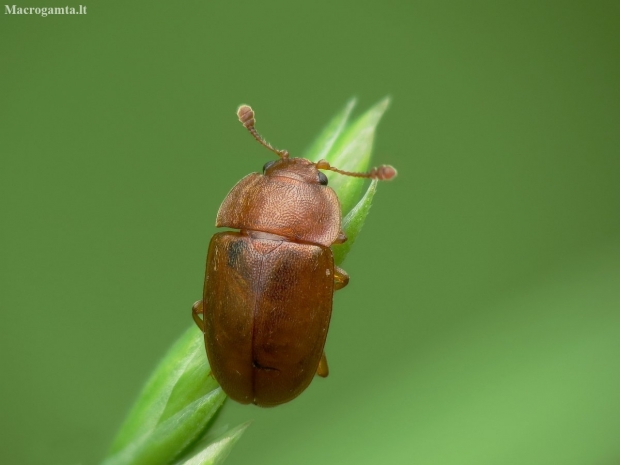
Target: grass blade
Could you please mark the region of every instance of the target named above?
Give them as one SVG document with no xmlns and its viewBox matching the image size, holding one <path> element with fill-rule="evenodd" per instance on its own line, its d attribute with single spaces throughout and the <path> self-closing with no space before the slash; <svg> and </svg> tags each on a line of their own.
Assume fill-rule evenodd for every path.
<svg viewBox="0 0 620 465">
<path fill-rule="evenodd" d="M 369 170 L 375 132 L 378 125 L 389 104 L 390 99 L 386 97 L 348 125 L 338 138 L 325 158 L 331 165 L 346 171 L 362 172 Z M 337 173 L 327 171 L 325 173 L 329 180 L 329 184 L 336 192 L 340 201 L 343 215 L 347 215 L 356 204 L 360 197 L 364 183 L 364 179 L 341 175 Z M 319 160 L 311 157 L 312 162 Z"/>
<path fill-rule="evenodd" d="M 357 237 L 360 232 L 371 207 L 372 201 L 376 192 L 377 180 L 373 180 L 370 184 L 366 192 L 362 198 L 343 220 L 342 224 L 342 228 L 348 238 L 346 242 L 342 244 L 332 246 L 332 250 L 334 254 L 334 260 L 336 265 L 341 264 L 350 250 Z"/>
<path fill-rule="evenodd" d="M 335 143 L 342 133 L 346 126 L 349 117 L 356 103 L 356 98 L 351 98 L 340 112 L 336 114 L 306 151 L 303 158 L 317 161 L 321 159 L 327 159 Z"/>
<path fill-rule="evenodd" d="M 190 328 L 172 347 L 158 366 L 144 387 L 136 403 L 130 412 L 116 437 L 110 450 L 110 454 L 114 454 L 124 448 L 135 439 L 153 431 L 159 422 L 167 406 L 174 388 L 185 373 L 196 352 L 203 351 L 202 334 L 195 328 Z"/>
<path fill-rule="evenodd" d="M 130 443 L 122 450 L 104 461 L 102 465 L 164 465 L 176 457 L 204 431 L 209 421 L 221 406 L 226 398 L 225 392 L 218 388 L 188 405 L 183 409 L 158 425 L 154 431 L 150 432 Z"/>
<path fill-rule="evenodd" d="M 189 458 L 180 461 L 175 465 L 215 465 L 223 463 L 234 445 L 249 426 L 251 422 L 247 422 L 243 424 L 231 429 L 212 441 L 201 441 L 194 449 L 202 449 Z"/>
</svg>

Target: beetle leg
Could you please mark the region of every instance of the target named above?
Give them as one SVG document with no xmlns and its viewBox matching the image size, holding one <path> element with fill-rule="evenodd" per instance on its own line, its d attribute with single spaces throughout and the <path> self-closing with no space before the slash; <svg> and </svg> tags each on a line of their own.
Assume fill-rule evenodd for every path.
<svg viewBox="0 0 620 465">
<path fill-rule="evenodd" d="M 334 265 L 334 290 L 338 290 L 344 288 L 349 282 L 349 275 L 342 269 Z"/>
<path fill-rule="evenodd" d="M 327 361 L 325 353 L 323 352 L 321 359 L 318 366 L 316 374 L 321 377 L 327 377 L 329 373 L 329 370 Z"/>
<path fill-rule="evenodd" d="M 205 332 L 203 319 L 201 317 L 203 313 L 203 304 L 202 300 L 195 302 L 192 307 L 192 316 L 196 324 L 203 333 Z"/>
<path fill-rule="evenodd" d="M 333 243 L 334 244 L 341 244 L 347 241 L 347 237 L 343 231 L 341 230 L 340 230 L 337 237 Z"/>
</svg>

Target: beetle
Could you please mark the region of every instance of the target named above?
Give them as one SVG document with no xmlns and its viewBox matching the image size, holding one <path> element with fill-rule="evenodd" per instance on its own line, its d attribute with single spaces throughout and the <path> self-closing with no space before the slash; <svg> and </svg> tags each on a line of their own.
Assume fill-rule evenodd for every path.
<svg viewBox="0 0 620 465">
<path fill-rule="evenodd" d="M 239 230 L 216 233 L 212 238 L 208 250 L 202 300 L 192 306 L 192 318 L 203 332 L 207 354 L 213 375 L 230 398 L 244 404 L 253 403 L 262 407 L 271 407 L 290 401 L 306 389 L 316 374 L 325 378 L 329 373 L 324 347 L 332 311 L 333 292 L 347 286 L 349 279 L 347 273 L 335 265 L 330 245 L 346 242 L 346 237 L 341 228 L 341 209 L 336 193 L 329 187 L 327 177 L 319 170 L 329 170 L 348 176 L 385 180 L 392 179 L 396 174 L 395 168 L 387 165 L 376 167 L 365 173 L 346 172 L 331 166 L 325 159 L 315 163 L 303 158 L 291 158 L 288 151 L 275 149 L 260 136 L 255 128 L 255 115 L 251 107 L 242 104 L 237 111 L 239 120 L 258 142 L 276 154 L 278 159 L 267 162 L 263 168 L 263 174 L 253 173 L 240 180 L 227 195 L 217 213 L 216 226 Z"/>
</svg>

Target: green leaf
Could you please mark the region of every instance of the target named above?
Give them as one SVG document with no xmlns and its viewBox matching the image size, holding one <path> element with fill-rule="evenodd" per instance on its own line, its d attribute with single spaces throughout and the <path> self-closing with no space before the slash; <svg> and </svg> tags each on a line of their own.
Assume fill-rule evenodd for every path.
<svg viewBox="0 0 620 465">
<path fill-rule="evenodd" d="M 223 463 L 226 458 L 229 454 L 233 446 L 249 426 L 251 422 L 246 422 L 226 432 L 212 441 L 209 437 L 205 438 L 194 447 L 194 450 L 199 450 L 199 452 L 195 453 L 189 458 L 183 459 L 175 464 L 178 465 L 215 465 Z"/>
<path fill-rule="evenodd" d="M 195 327 L 191 327 L 173 346 L 156 369 L 147 383 L 114 442 L 105 465 L 138 464 L 142 463 L 165 464 L 180 453 L 195 439 L 202 433 L 208 422 L 218 410 L 226 397 L 212 376 L 204 348 L 203 334 Z M 155 456 L 152 451 L 157 451 Z"/>
<path fill-rule="evenodd" d="M 120 451 L 137 438 L 141 437 L 155 429 L 168 405 L 173 391 L 182 377 L 192 366 L 192 362 L 197 358 L 196 354 L 200 353 L 204 354 L 204 345 L 202 339 L 202 334 L 197 328 L 192 327 L 182 335 L 165 356 L 147 382 L 120 430 L 110 450 L 110 454 Z M 208 376 L 210 369 L 202 374 Z"/>
<path fill-rule="evenodd" d="M 349 252 L 358 235 L 361 230 L 369 211 L 375 194 L 378 181 L 374 179 L 370 184 L 364 196 L 342 221 L 342 228 L 348 238 L 346 242 L 342 244 L 332 246 L 335 264 L 338 265 L 342 263 Z"/>
<path fill-rule="evenodd" d="M 386 97 L 368 110 L 342 131 L 324 158 L 333 166 L 345 171 L 364 172 L 369 169 L 375 132 L 378 124 L 389 105 L 390 99 Z M 364 183 L 364 179 L 347 176 L 332 172 L 326 172 L 330 187 L 336 191 L 340 201 L 343 215 L 347 215 L 359 200 Z M 316 162 L 318 158 L 309 158 Z"/>
<path fill-rule="evenodd" d="M 333 117 L 313 143 L 306 151 L 303 157 L 310 160 L 317 161 L 321 159 L 327 159 L 332 148 L 346 126 L 349 117 L 356 103 L 356 99 L 352 97 L 341 111 Z"/>
<path fill-rule="evenodd" d="M 166 408 L 162 414 L 160 419 L 160 423 L 179 411 L 189 403 L 200 398 L 219 387 L 219 385 L 212 375 L 208 360 L 206 354 L 203 334 L 196 328 L 190 328 L 196 335 L 196 340 L 192 351 L 187 354 L 190 359 L 182 375 L 178 380 L 169 398 Z"/>
<path fill-rule="evenodd" d="M 356 100 L 352 98 L 347 104 L 328 124 L 306 153 L 305 157 L 315 162 L 321 159 L 325 159 L 332 165 L 342 170 L 356 172 L 364 172 L 369 170 L 375 131 L 378 124 L 389 105 L 390 99 L 386 97 L 372 107 L 353 122 L 348 124 L 348 119 Z M 376 189 L 377 181 L 372 182 L 360 201 L 360 196 L 365 180 L 327 171 L 330 187 L 336 191 L 339 199 L 344 217 L 342 224 L 342 228 L 348 239 L 344 244 L 332 246 L 336 265 L 340 264 L 349 252 L 359 233 L 369 212 Z"/>
<path fill-rule="evenodd" d="M 159 424 L 153 431 L 149 432 L 130 443 L 125 448 L 103 462 L 103 465 L 147 465 L 166 464 L 171 460 L 176 457 L 202 433 L 210 420 L 224 402 L 227 395 L 219 388 L 189 404 L 179 412 Z"/>
</svg>

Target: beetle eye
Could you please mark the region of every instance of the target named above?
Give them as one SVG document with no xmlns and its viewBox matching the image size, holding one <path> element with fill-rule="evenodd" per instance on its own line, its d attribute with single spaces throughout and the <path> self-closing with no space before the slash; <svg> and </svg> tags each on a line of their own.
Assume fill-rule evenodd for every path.
<svg viewBox="0 0 620 465">
<path fill-rule="evenodd" d="M 319 171 L 318 173 L 319 183 L 320 184 L 326 186 L 328 185 L 328 179 L 325 174 Z"/>
<path fill-rule="evenodd" d="M 272 160 L 264 164 L 263 169 L 263 174 L 264 174 L 266 170 L 270 168 L 277 160 Z"/>
</svg>

